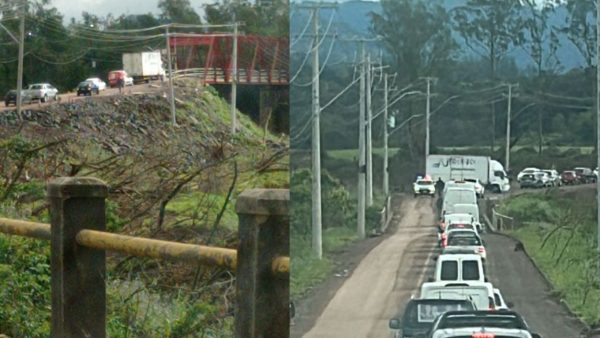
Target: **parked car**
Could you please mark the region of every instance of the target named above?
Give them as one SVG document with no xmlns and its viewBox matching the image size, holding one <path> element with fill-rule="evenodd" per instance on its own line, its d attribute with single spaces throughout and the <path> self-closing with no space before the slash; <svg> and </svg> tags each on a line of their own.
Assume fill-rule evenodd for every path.
<svg viewBox="0 0 600 338">
<path fill-rule="evenodd" d="M 97 88 L 98 91 L 101 91 L 106 89 L 106 83 L 99 78 L 95 77 L 91 78 L 89 78 L 84 81 L 89 81 L 93 83 Z"/>
<path fill-rule="evenodd" d="M 11 90 L 6 93 L 6 94 L 4 98 L 4 102 L 6 107 L 7 107 L 11 104 L 17 105 L 17 90 Z M 21 94 L 21 102 L 24 103 L 31 103 L 32 99 L 30 93 L 22 89 Z"/>
<path fill-rule="evenodd" d="M 393 338 L 425 338 L 435 319 L 440 315 L 448 311 L 472 311 L 476 309 L 471 301 L 464 299 L 411 299 L 406 306 L 403 315 L 392 318 L 389 322 L 389 326 L 393 333 Z"/>
<path fill-rule="evenodd" d="M 89 95 L 90 96 L 94 94 L 99 94 L 99 88 L 92 82 L 87 80 L 80 83 L 79 84 L 77 90 L 77 96 L 83 95 L 87 96 Z"/>
<path fill-rule="evenodd" d="M 124 86 L 133 86 L 134 82 L 133 78 L 129 76 L 127 72 L 123 70 L 117 70 L 113 71 L 110 71 L 108 75 L 109 86 L 112 88 L 113 87 L 117 87 L 118 85 L 119 80 L 123 79 L 124 83 Z"/>
<path fill-rule="evenodd" d="M 435 271 L 435 278 L 429 281 L 455 281 L 459 282 L 466 281 L 477 281 L 486 282 L 486 280 L 482 257 L 472 252 L 468 254 L 459 254 L 445 253 L 440 255 L 437 259 Z"/>
<path fill-rule="evenodd" d="M 542 171 L 538 171 L 531 174 L 526 174 L 521 177 L 520 186 L 522 188 L 542 188 L 552 186 L 552 183 L 548 174 Z"/>
<path fill-rule="evenodd" d="M 466 281 L 458 282 L 452 281 L 450 282 L 426 282 L 421 285 L 420 294 L 420 299 L 463 299 L 472 301 L 477 310 L 495 310 L 495 305 L 493 287 L 491 283 L 487 282 L 473 281 Z"/>
<path fill-rule="evenodd" d="M 517 313 L 513 311 L 448 311 L 438 317 L 432 325 L 428 338 L 483 337 L 539 338 L 541 338 L 540 334 L 532 333 L 524 319 Z"/>
<path fill-rule="evenodd" d="M 519 182 L 520 183 L 522 179 L 525 175 L 532 174 L 536 172 L 540 171 L 540 169 L 534 167 L 524 168 L 521 172 L 518 173 L 517 178 L 517 182 Z"/>
<path fill-rule="evenodd" d="M 548 174 L 549 175 L 549 179 L 553 186 L 557 187 L 562 185 L 561 177 L 557 170 L 552 169 L 548 169 L 546 170 L 541 170 L 544 172 Z"/>
<path fill-rule="evenodd" d="M 58 98 L 58 91 L 55 87 L 50 84 L 46 83 L 41 83 L 37 84 L 33 84 L 28 86 L 26 92 L 31 96 L 32 100 L 39 100 L 42 102 L 47 102 L 51 99 L 56 101 Z"/>
<path fill-rule="evenodd" d="M 572 185 L 578 183 L 577 178 L 576 172 L 574 171 L 563 171 L 563 173 L 561 175 L 561 180 L 563 184 L 568 185 Z"/>
<path fill-rule="evenodd" d="M 592 171 L 590 168 L 580 167 L 575 167 L 574 170 L 577 176 L 578 181 L 581 183 L 591 183 L 596 182 L 596 176 Z"/>
<path fill-rule="evenodd" d="M 426 177 L 417 177 L 417 179 L 413 184 L 413 188 L 414 196 L 416 197 L 419 195 L 428 195 L 432 197 L 434 197 L 436 192 L 435 184 L 434 183 L 429 176 L 424 176 Z"/>
</svg>

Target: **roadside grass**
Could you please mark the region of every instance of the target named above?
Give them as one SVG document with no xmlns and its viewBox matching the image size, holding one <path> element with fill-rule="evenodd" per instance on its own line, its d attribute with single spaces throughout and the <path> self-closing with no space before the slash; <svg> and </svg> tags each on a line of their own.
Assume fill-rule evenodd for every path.
<svg viewBox="0 0 600 338">
<path fill-rule="evenodd" d="M 332 273 L 336 263 L 330 257 L 333 252 L 357 240 L 356 234 L 354 230 L 346 227 L 335 227 L 333 228 L 325 229 L 322 236 L 323 246 L 323 258 L 319 260 L 312 251 L 310 239 L 299 235 L 296 235 L 291 238 L 291 255 L 290 294 L 291 299 L 297 299 L 302 297 L 312 288 L 322 282 Z"/>
<path fill-rule="evenodd" d="M 565 300 L 574 313 L 591 326 L 600 326 L 600 280 L 597 275 L 596 236 L 597 232 L 594 215 L 595 210 L 594 199 L 587 196 L 566 196 L 556 193 L 545 195 L 523 195 L 509 199 L 499 208 L 505 213 L 516 218 L 520 226 L 510 233 L 521 241 L 529 254 L 552 283 L 554 295 Z"/>
</svg>

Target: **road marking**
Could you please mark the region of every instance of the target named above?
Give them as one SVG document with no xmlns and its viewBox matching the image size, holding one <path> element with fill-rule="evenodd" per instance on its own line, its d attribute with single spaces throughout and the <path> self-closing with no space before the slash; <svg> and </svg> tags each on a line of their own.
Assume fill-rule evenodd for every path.
<svg viewBox="0 0 600 338">
<path fill-rule="evenodd" d="M 425 261 L 424 267 L 422 272 L 421 273 L 419 278 L 418 281 L 417 287 L 420 289 L 421 285 L 424 283 L 424 279 L 429 265 L 429 262 L 431 258 L 435 251 L 435 247 L 430 251 Z"/>
</svg>

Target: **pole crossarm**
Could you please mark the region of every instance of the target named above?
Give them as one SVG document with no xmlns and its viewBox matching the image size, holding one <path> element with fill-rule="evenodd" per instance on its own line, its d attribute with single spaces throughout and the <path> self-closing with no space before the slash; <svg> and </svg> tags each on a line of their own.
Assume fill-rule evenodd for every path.
<svg viewBox="0 0 600 338">
<path fill-rule="evenodd" d="M 200 264 L 224 267 L 230 269 L 235 270 L 237 266 L 237 250 L 233 249 L 182 243 L 115 234 L 101 231 L 89 230 L 80 230 L 76 236 L 76 240 L 79 245 L 89 248 L 117 252 L 133 256 Z M 51 240 L 51 228 L 50 224 L 0 218 L 0 232 L 6 234 L 45 240 Z M 272 274 L 284 276 L 289 273 L 289 256 L 280 256 L 272 261 Z"/>
</svg>

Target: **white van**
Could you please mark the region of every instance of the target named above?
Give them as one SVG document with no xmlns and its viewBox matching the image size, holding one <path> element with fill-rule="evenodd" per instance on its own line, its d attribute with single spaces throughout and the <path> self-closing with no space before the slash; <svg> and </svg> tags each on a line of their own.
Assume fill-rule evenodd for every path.
<svg viewBox="0 0 600 338">
<path fill-rule="evenodd" d="M 435 277 L 434 281 L 439 282 L 447 282 L 454 281 L 458 282 L 467 281 L 473 281 L 486 282 L 485 273 L 482 258 L 476 254 L 441 254 L 437 259 L 435 273 Z"/>
<path fill-rule="evenodd" d="M 495 310 L 495 302 L 493 286 L 490 282 L 470 281 L 462 281 L 460 282 L 429 282 L 423 283 L 421 287 L 420 298 L 427 299 L 464 299 L 471 300 L 478 310 Z"/>
<path fill-rule="evenodd" d="M 444 195 L 442 209 L 442 214 L 445 214 L 448 209 L 452 206 L 456 204 L 472 204 L 477 205 L 477 197 L 474 189 L 458 188 L 449 188 Z"/>
</svg>

